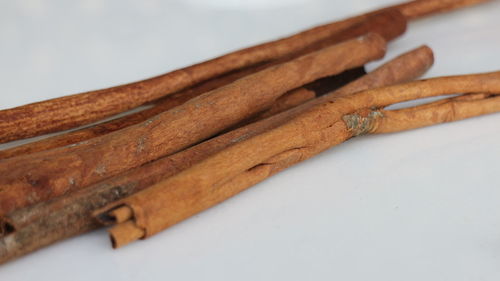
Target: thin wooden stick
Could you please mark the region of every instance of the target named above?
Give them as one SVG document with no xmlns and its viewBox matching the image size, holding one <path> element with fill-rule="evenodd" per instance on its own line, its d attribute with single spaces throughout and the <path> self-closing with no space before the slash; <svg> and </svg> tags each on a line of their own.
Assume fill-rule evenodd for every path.
<svg viewBox="0 0 500 281">
<path fill-rule="evenodd" d="M 33 153 L 73 144 L 107 134 L 144 121 L 151 117 L 180 105 L 193 98 L 203 93 L 220 87 L 236 80 L 237 75 L 224 76 L 224 77 L 212 80 L 182 92 L 171 95 L 157 102 L 152 108 L 106 122 L 89 127 L 40 140 L 0 151 L 0 159 L 5 159 Z M 271 108 L 260 114 L 262 116 L 270 116 L 280 111 L 280 109 L 297 105 L 322 94 L 321 90 L 324 88 L 332 91 L 357 78 L 364 74 L 364 68 L 361 67 L 345 71 L 343 73 L 322 79 L 309 85 L 291 91 L 278 98 Z"/>
<path fill-rule="evenodd" d="M 368 35 L 347 41 L 301 57 L 286 63 L 271 67 L 236 81 L 226 86 L 201 95 L 184 104 L 141 123 L 104 136 L 74 145 L 14 158 L 6 159 L 0 161 L 0 204 L 0 214 L 4 214 L 14 209 L 36 203 L 84 187 L 161 157 L 174 153 L 208 138 L 225 129 L 271 106 L 278 97 L 288 91 L 323 77 L 333 75 L 383 56 L 385 51 L 385 40 L 377 34 Z"/>
<path fill-rule="evenodd" d="M 0 143 L 14 140 L 77 127 L 108 117 L 162 97 L 188 88 L 200 83 L 239 69 L 243 69 L 298 52 L 327 38 L 347 28 L 357 24 L 378 13 L 391 10 L 400 12 L 406 19 L 411 20 L 437 13 L 448 11 L 484 2 L 488 0 L 417 0 L 386 8 L 362 15 L 316 27 L 286 38 L 262 44 L 231 53 L 208 61 L 197 64 L 148 79 L 120 86 L 73 95 L 30 104 L 10 109 L 0 111 Z"/>
<path fill-rule="evenodd" d="M 402 34 L 406 28 L 406 20 L 398 11 L 388 10 L 364 17 L 363 21 L 353 23 L 353 24 L 332 34 L 328 37 L 313 43 L 297 51 L 271 61 L 247 68 L 232 72 L 222 76 L 204 82 L 194 87 L 166 97 L 156 103 L 154 107 L 150 109 L 114 120 L 103 124 L 54 137 L 34 143 L 28 144 L 18 148 L 14 148 L 8 151 L 0 152 L 0 159 L 8 158 L 19 155 L 40 151 L 71 144 L 97 137 L 141 122 L 181 104 L 203 93 L 223 86 L 243 77 L 254 73 L 278 64 L 287 62 L 298 57 L 321 49 L 328 46 L 371 32 L 378 33 L 388 41 Z"/>
<path fill-rule="evenodd" d="M 377 108 L 413 99 L 464 92 L 472 92 L 493 93 L 500 92 L 500 72 L 482 74 L 437 78 L 365 91 L 352 96 L 338 98 L 334 101 L 318 105 L 294 118 L 288 123 L 247 140 L 236 144 L 173 176 L 127 198 L 114 203 L 97 212 L 98 218 L 111 217 L 108 211 L 123 207 L 131 209 L 129 221 L 134 223 L 137 229 L 142 230 L 146 238 L 219 202 L 228 198 L 241 190 L 223 188 L 226 182 L 232 187 L 236 186 L 233 181 L 240 182 L 238 176 L 254 169 L 263 169 L 262 174 L 266 177 L 273 173 L 273 161 L 292 164 L 308 158 L 361 132 L 368 132 L 377 126 L 372 124 L 384 116 L 376 110 L 370 110 L 363 120 L 356 116 L 363 108 Z M 115 237 L 114 241 L 125 241 Z M 432 120 L 438 123 L 438 118 Z"/>
<path fill-rule="evenodd" d="M 412 20 L 432 15 L 438 13 L 448 12 L 453 10 L 462 8 L 490 1 L 491 0 L 419 0 L 415 1 L 412 1 L 395 6 L 394 8 L 398 9 L 408 20 Z"/>
<path fill-rule="evenodd" d="M 177 92 L 213 78 L 226 74 L 235 78 L 239 78 L 267 67 L 269 62 L 276 60 L 280 63 L 333 44 L 351 38 L 370 32 L 376 32 L 388 40 L 400 35 L 406 29 L 406 19 L 396 10 L 386 10 L 367 15 L 363 15 L 317 27 L 289 37 L 238 51 L 198 64 L 149 79 L 112 88 L 73 95 L 49 100 L 0 111 L 0 143 L 81 126 L 124 111 L 173 93 Z M 223 83 L 228 78 L 221 78 Z"/>
<path fill-rule="evenodd" d="M 500 96 L 489 94 L 479 93 L 460 96 L 454 98 L 450 98 L 420 106 L 396 110 L 380 110 L 381 117 L 370 130 L 369 133 L 388 133 L 414 129 L 440 123 L 456 121 L 481 115 L 497 112 L 500 105 Z"/>
<path fill-rule="evenodd" d="M 127 172 L 119 176 L 111 178 L 76 192 L 28 207 L 16 210 L 1 218 L 0 223 L 3 227 L 4 234 L 10 237 L 0 241 L 0 263 L 63 239 L 97 228 L 99 224 L 92 218 L 91 213 L 95 210 L 117 200 L 132 194 L 193 165 L 198 162 L 231 145 L 245 140 L 282 124 L 300 112 L 315 104 L 313 101 L 297 109 L 257 122 L 227 133 L 170 156 L 162 158 Z M 370 73 L 336 91 L 322 96 L 331 100 L 339 94 L 345 95 L 369 88 L 383 86 L 402 82 L 416 78 L 431 66 L 433 59 L 431 50 L 427 47 L 423 46 L 400 56 L 386 63 Z M 117 215 L 111 214 L 118 221 L 123 221 L 120 217 L 128 217 L 121 212 Z"/>
</svg>

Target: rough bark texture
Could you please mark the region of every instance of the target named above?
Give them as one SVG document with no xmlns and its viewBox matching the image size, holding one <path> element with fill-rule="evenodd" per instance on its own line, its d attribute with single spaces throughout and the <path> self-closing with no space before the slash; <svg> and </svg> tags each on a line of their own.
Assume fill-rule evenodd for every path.
<svg viewBox="0 0 500 281">
<path fill-rule="evenodd" d="M 492 1 L 490 0 L 419 0 L 415 1 L 412 1 L 405 3 L 392 7 L 397 9 L 409 20 L 417 19 L 423 17 L 431 15 L 438 13 L 442 13 L 469 6 L 479 4 L 485 2 Z"/>
<path fill-rule="evenodd" d="M 0 241 L 0 263 L 58 241 L 93 229 L 98 226 L 91 214 L 94 210 L 132 194 L 193 165 L 198 162 L 231 145 L 242 141 L 273 128 L 285 122 L 294 115 L 315 104 L 309 101 L 309 105 L 288 112 L 244 127 L 230 132 L 170 156 L 152 162 L 74 193 L 73 193 L 12 212 L 0 219 L 0 225 L 4 225 L 3 231 L 7 237 Z M 369 88 L 382 86 L 402 82 L 416 78 L 431 66 L 433 59 L 432 53 L 428 47 L 420 47 L 385 64 L 372 72 L 334 92 L 324 95 L 329 101 L 339 94 L 345 95 Z"/>
<path fill-rule="evenodd" d="M 320 26 L 286 38 L 241 50 L 201 63 L 146 80 L 106 89 L 67 96 L 0 111 L 0 142 L 4 142 L 72 128 L 87 124 L 124 111 L 192 86 L 215 77 L 238 70 L 244 70 L 274 60 L 299 56 L 305 53 L 327 46 L 345 39 L 354 37 L 370 31 L 378 32 L 385 38 L 391 39 L 395 36 L 390 33 L 397 31 L 398 23 L 385 22 L 384 14 L 394 17 L 400 17 L 396 20 L 405 22 L 407 20 L 396 10 L 388 10 L 380 13 L 373 13 L 369 15 L 363 15 Z M 351 31 L 343 32 L 350 27 Z M 381 29 L 380 23 L 385 24 Z M 371 30 L 373 28 L 380 30 Z"/>
<path fill-rule="evenodd" d="M 408 21 L 440 12 L 444 12 L 488 1 L 486 0 L 418 0 L 386 8 L 362 15 L 312 28 L 289 37 L 240 50 L 214 59 L 177 70 L 155 77 L 137 82 L 105 89 L 87 92 L 39 102 L 0 111 L 0 143 L 14 140 L 77 127 L 105 118 L 190 87 L 202 82 L 230 72 L 260 64 L 301 51 L 319 42 L 323 41 L 349 27 L 357 24 L 377 13 L 389 11 L 399 11 Z"/>
<path fill-rule="evenodd" d="M 500 72 L 484 74 L 438 78 L 369 90 L 349 97 L 342 97 L 313 107 L 295 117 L 285 124 L 232 146 L 173 176 L 127 198 L 114 203 L 97 213 L 99 218 L 106 222 L 114 221 L 109 211 L 118 208 L 129 208 L 131 217 L 123 223 L 133 223 L 138 231 L 143 231 L 143 238 L 148 237 L 217 203 L 233 195 L 250 186 L 247 181 L 254 183 L 253 176 L 248 177 L 247 173 L 252 173 L 257 168 L 266 177 L 272 174 L 272 164 L 276 162 L 295 163 L 312 156 L 355 135 L 359 135 L 376 127 L 373 123 L 384 117 L 379 111 L 365 109 L 383 107 L 396 103 L 419 98 L 465 92 L 477 92 L 494 94 L 500 92 Z M 112 232 L 115 246 L 119 247 L 118 241 L 125 244 L 134 240 L 119 229 L 123 227 L 118 225 Z M 361 119 L 344 118 L 354 114 L 361 115 Z M 496 111 L 500 109 L 496 103 L 490 109 Z M 443 120 L 432 117 L 432 122 Z M 227 185 L 229 188 L 218 189 Z M 418 122 L 411 119 L 407 122 Z M 362 109 L 366 114 L 360 113 Z"/>
<path fill-rule="evenodd" d="M 56 147 L 72 144 L 99 136 L 136 124 L 181 104 L 205 92 L 221 87 L 241 78 L 275 65 L 289 61 L 298 57 L 321 49 L 328 46 L 371 32 L 378 33 L 387 40 L 391 40 L 400 35 L 406 30 L 406 20 L 399 12 L 392 10 L 380 12 L 370 16 L 364 16 L 362 21 L 355 21 L 325 38 L 308 45 L 299 50 L 267 62 L 238 70 L 204 82 L 194 87 L 174 94 L 166 97 L 156 103 L 155 107 L 138 113 L 127 116 L 99 125 L 43 140 L 6 151 L 0 151 L 0 159 L 45 150 Z M 5 124 L 7 127 L 12 125 Z"/>
<path fill-rule="evenodd" d="M 362 65 L 369 61 L 382 57 L 385 51 L 385 40 L 377 34 L 369 34 L 321 50 L 298 58 L 289 62 L 271 67 L 199 96 L 173 109 L 158 115 L 142 123 L 75 145 L 8 159 L 0 160 L 0 172 L 3 176 L 0 180 L 0 214 L 4 214 L 12 210 L 52 198 L 89 185 L 161 157 L 176 152 L 210 137 L 219 132 L 271 106 L 278 97 L 288 91 L 323 77 L 336 74 L 348 69 Z"/>
<path fill-rule="evenodd" d="M 168 96 L 159 101 L 151 108 L 106 122 L 89 127 L 55 136 L 0 151 L 0 159 L 5 159 L 73 144 L 106 134 L 141 122 L 160 113 L 168 110 L 184 103 L 190 99 L 203 93 L 225 85 L 236 80 L 236 75 L 229 75 L 203 83 L 185 91 Z M 299 104 L 311 98 L 324 94 L 325 90 L 330 91 L 334 90 L 357 78 L 366 73 L 363 67 L 359 67 L 345 71 L 340 74 L 318 80 L 304 86 L 310 89 L 309 94 L 305 94 L 300 88 L 290 91 L 290 94 L 286 93 L 275 101 L 272 107 L 262 113 L 261 115 L 270 116 L 278 112 L 279 108 Z"/>
</svg>

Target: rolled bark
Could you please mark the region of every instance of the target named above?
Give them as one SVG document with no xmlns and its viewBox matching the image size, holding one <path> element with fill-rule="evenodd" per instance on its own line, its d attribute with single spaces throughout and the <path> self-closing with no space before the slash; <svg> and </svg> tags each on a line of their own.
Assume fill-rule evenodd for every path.
<svg viewBox="0 0 500 281">
<path fill-rule="evenodd" d="M 114 223 L 114 218 L 110 212 L 119 208 L 129 209 L 130 217 L 117 225 L 111 232 L 114 245 L 118 247 L 135 240 L 121 231 L 121 224 L 135 225 L 135 231 L 144 233 L 141 238 L 147 238 L 213 205 L 226 199 L 250 186 L 247 182 L 256 183 L 255 171 L 264 178 L 274 173 L 274 163 L 284 163 L 284 167 L 308 158 L 355 135 L 367 133 L 377 128 L 377 122 L 385 116 L 376 109 L 396 103 L 427 97 L 467 92 L 478 92 L 490 94 L 500 93 L 500 72 L 482 74 L 447 77 L 443 77 L 369 90 L 351 96 L 338 98 L 333 101 L 317 105 L 300 114 L 285 124 L 227 148 L 181 172 L 131 196 L 109 205 L 95 214 L 104 223 Z M 496 103 L 487 110 L 480 109 L 474 113 L 500 110 L 500 104 Z M 445 121 L 449 119 L 438 119 L 433 117 L 432 122 Z M 409 118 L 407 122 L 418 122 Z"/>
<path fill-rule="evenodd" d="M 40 202 L 84 187 L 161 157 L 174 153 L 199 142 L 271 106 L 278 97 L 290 90 L 324 77 L 336 74 L 351 68 L 360 66 L 369 61 L 382 57 L 385 51 L 385 40 L 377 34 L 368 34 L 295 59 L 289 62 L 271 67 L 238 80 L 226 86 L 203 94 L 173 109 L 160 114 L 146 121 L 107 135 L 74 145 L 0 161 L 0 172 L 3 176 L 0 180 L 0 214 L 5 214 L 11 210 Z"/>
<path fill-rule="evenodd" d="M 408 20 L 412 20 L 432 15 L 438 13 L 448 12 L 453 10 L 462 8 L 490 1 L 491 0 L 419 0 L 415 1 L 412 1 L 391 7 L 399 10 Z"/>
<path fill-rule="evenodd" d="M 13 211 L 0 219 L 0 232 L 3 231 L 5 236 L 0 242 L 0 263 L 4 262 L 60 240 L 97 228 L 99 225 L 91 215 L 94 210 L 139 191 L 193 165 L 198 162 L 231 145 L 245 140 L 282 124 L 298 113 L 317 103 L 315 101 L 296 109 L 246 126 L 209 140 L 190 148 L 167 157 L 162 158 L 127 172 L 119 176 L 108 179 L 89 187 L 70 194 L 31 206 Z M 418 77 L 432 65 L 433 58 L 431 49 L 424 46 L 409 52 L 392 60 L 370 73 L 334 92 L 322 96 L 323 101 L 334 99 L 339 94 L 346 95 L 370 88 L 384 86 L 407 81 Z"/>
<path fill-rule="evenodd" d="M 81 126 L 127 110 L 176 92 L 181 91 L 204 81 L 239 70 L 246 74 L 253 67 L 258 67 L 273 60 L 296 57 L 339 41 L 338 34 L 344 39 L 352 38 L 371 31 L 372 27 L 379 28 L 379 33 L 384 37 L 389 39 L 394 36 L 390 34 L 397 30 L 398 22 L 391 24 L 387 22 L 381 29 L 378 20 L 384 20 L 384 14 L 399 17 L 399 21 L 407 21 L 397 10 L 385 10 L 319 26 L 286 38 L 248 48 L 146 80 L 106 89 L 77 94 L 30 104 L 0 111 L 0 143 Z M 353 31 L 341 33 L 351 27 L 363 33 L 352 35 Z M 373 25 L 371 19 L 375 19 Z"/>
<path fill-rule="evenodd" d="M 331 33 L 328 37 L 308 45 L 297 51 L 264 63 L 238 70 L 204 82 L 193 87 L 166 97 L 156 103 L 153 108 L 88 128 L 83 129 L 31 143 L 4 151 L 0 151 L 0 159 L 10 158 L 16 156 L 50 149 L 83 141 L 109 133 L 144 121 L 160 113 L 182 104 L 191 99 L 199 95 L 231 83 L 238 79 L 278 64 L 287 62 L 298 57 L 321 49 L 334 44 L 357 37 L 370 32 L 378 33 L 387 40 L 391 40 L 400 35 L 406 30 L 406 20 L 397 10 L 388 10 L 368 16 L 364 16 L 362 21 L 354 21 L 350 25 Z M 12 128 L 15 124 L 3 124 Z M 13 128 L 8 129 L 12 132 Z"/>
<path fill-rule="evenodd" d="M 0 143 L 14 140 L 77 127 L 102 119 L 188 88 L 197 84 L 234 71 L 250 67 L 301 51 L 306 48 L 366 19 L 375 14 L 385 11 L 399 11 L 406 19 L 411 20 L 437 13 L 444 12 L 484 2 L 488 0 L 416 0 L 382 9 L 358 16 L 312 28 L 289 37 L 240 50 L 223 56 L 148 79 L 115 87 L 72 95 L 34 103 L 0 111 Z"/>
<path fill-rule="evenodd" d="M 413 107 L 396 110 L 380 110 L 381 117 L 371 129 L 368 133 L 389 133 L 419 128 L 440 123 L 456 121 L 476 116 L 497 112 L 500 106 L 500 96 L 498 95 L 480 93 L 478 94 L 469 94 L 446 99 L 420 106 Z"/>
<path fill-rule="evenodd" d="M 107 134 L 141 122 L 162 112 L 166 111 L 184 103 L 190 99 L 210 90 L 220 87 L 236 80 L 236 75 L 230 75 L 207 82 L 182 92 L 171 95 L 155 103 L 153 107 L 145 110 L 89 127 L 40 140 L 0 151 L 0 159 L 5 159 L 33 153 L 73 144 Z M 359 67 L 345 71 L 343 73 L 322 79 L 300 88 L 295 89 L 278 98 L 274 104 L 260 115 L 270 116 L 280 111 L 280 108 L 285 108 L 288 106 L 297 105 L 315 97 L 324 94 L 324 90 L 332 91 L 358 78 L 366 73 L 363 67 Z"/>
</svg>

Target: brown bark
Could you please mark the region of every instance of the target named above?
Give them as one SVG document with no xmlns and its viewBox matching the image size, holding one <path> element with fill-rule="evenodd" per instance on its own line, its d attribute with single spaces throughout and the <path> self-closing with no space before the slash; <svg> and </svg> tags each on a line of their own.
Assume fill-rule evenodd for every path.
<svg viewBox="0 0 500 281">
<path fill-rule="evenodd" d="M 411 1 L 407 3 L 400 4 L 393 7 L 397 9 L 409 20 L 417 19 L 420 18 L 438 13 L 448 12 L 453 10 L 463 8 L 469 6 L 491 1 L 492 0 L 419 0 L 415 1 Z"/>
<path fill-rule="evenodd" d="M 102 218 L 104 222 L 113 222 L 113 218 L 109 211 L 119 208 L 128 208 L 132 215 L 125 223 L 134 223 L 136 232 L 142 231 L 144 238 L 151 236 L 247 188 L 257 181 L 253 173 L 258 172 L 262 179 L 285 167 L 308 158 L 355 135 L 360 135 L 375 130 L 378 121 L 385 117 L 383 113 L 373 108 L 380 108 L 396 103 L 419 98 L 465 92 L 477 92 L 493 94 L 500 92 L 500 72 L 481 74 L 438 78 L 369 90 L 347 97 L 341 97 L 329 102 L 317 105 L 295 117 L 285 124 L 227 148 L 199 163 L 173 176 L 129 197 L 114 203 L 97 212 L 98 218 Z M 116 247 L 132 241 L 130 237 L 125 236 L 118 225 L 112 232 Z M 500 104 L 496 103 L 484 111 L 481 104 L 478 111 L 468 111 L 467 115 L 500 110 Z M 425 117 L 432 118 L 431 123 L 449 120 L 445 118 Z M 421 120 L 408 119 L 408 122 L 420 122 Z"/>
<path fill-rule="evenodd" d="M 388 133 L 414 129 L 440 123 L 456 121 L 476 116 L 497 112 L 500 105 L 500 96 L 496 95 L 479 93 L 481 94 L 470 94 L 442 100 L 427 104 L 424 106 L 420 106 L 396 110 L 380 110 L 381 118 L 377 120 L 376 125 L 371 129 L 369 133 Z"/>
<path fill-rule="evenodd" d="M 40 140 L 0 151 L 0 159 L 5 159 L 60 147 L 76 143 L 107 134 L 141 122 L 160 113 L 168 110 L 184 103 L 190 99 L 203 93 L 225 85 L 236 80 L 236 74 L 215 79 L 184 91 L 166 97 L 159 101 L 151 108 L 106 122 L 89 127 Z M 332 91 L 359 77 L 365 73 L 363 67 L 344 71 L 343 73 L 313 82 L 311 86 L 306 85 L 307 89 L 299 88 L 291 91 L 278 98 L 271 108 L 261 114 L 269 116 L 280 111 L 279 108 L 288 106 L 297 105 L 322 94 L 324 90 Z"/>
<path fill-rule="evenodd" d="M 401 22 L 407 21 L 397 10 L 388 10 L 350 18 L 317 27 L 286 38 L 244 49 L 204 62 L 149 79 L 116 87 L 67 96 L 0 111 L 0 143 L 81 126 L 127 110 L 176 92 L 213 78 L 239 70 L 247 74 L 248 68 L 256 67 L 274 60 L 300 56 L 312 50 L 316 50 L 348 38 L 352 38 L 371 31 L 380 33 L 384 38 L 391 39 L 402 32 L 398 31 Z M 397 22 L 391 23 L 386 21 L 388 14 L 392 21 L 395 17 Z M 343 32 L 350 27 L 351 31 Z"/>
<path fill-rule="evenodd" d="M 96 228 L 99 224 L 90 216 L 94 210 L 132 194 L 193 165 L 198 162 L 231 145 L 245 140 L 275 127 L 286 121 L 293 116 L 315 104 L 315 101 L 284 114 L 278 115 L 227 133 L 175 154 L 157 160 L 127 172 L 119 176 L 111 178 L 79 191 L 48 201 L 14 211 L 0 219 L 0 224 L 6 237 L 0 241 L 0 263 L 58 241 Z M 330 100 L 339 94 L 345 95 L 369 88 L 399 83 L 416 78 L 431 66 L 433 59 L 431 50 L 426 47 L 421 47 L 392 60 L 370 73 L 334 92 L 325 95 L 321 98 Z M 122 214 L 114 214 L 115 217 L 122 217 Z"/>
<path fill-rule="evenodd" d="M 36 152 L 71 144 L 90 139 L 136 124 L 181 104 L 203 93 L 223 86 L 243 77 L 277 64 L 286 62 L 305 54 L 313 52 L 325 47 L 371 32 L 378 33 L 387 40 L 391 40 L 400 35 L 406 30 L 406 20 L 398 11 L 388 10 L 368 16 L 364 16 L 362 21 L 356 21 L 351 24 L 333 33 L 328 37 L 313 43 L 297 51 L 271 61 L 254 66 L 238 70 L 227 74 L 204 82 L 194 87 L 166 97 L 156 103 L 153 108 L 92 127 L 68 133 L 18 147 L 13 148 L 6 151 L 0 151 L 0 159 L 10 158 L 14 156 Z M 5 126 L 14 126 L 14 124 L 9 125 Z"/>
<path fill-rule="evenodd" d="M 488 0 L 418 0 L 386 8 L 362 15 L 312 28 L 289 37 L 240 50 L 223 56 L 148 79 L 115 87 L 72 95 L 39 102 L 0 111 L 0 142 L 5 142 L 72 128 L 87 124 L 102 119 L 185 89 L 197 84 L 227 73 L 269 61 L 298 52 L 347 28 L 363 21 L 369 17 L 382 11 L 392 10 L 401 12 L 406 19 L 411 20 L 437 13 L 444 12 L 484 2 Z"/>
<path fill-rule="evenodd" d="M 272 105 L 276 98 L 288 91 L 323 77 L 339 73 L 345 70 L 362 65 L 371 60 L 382 57 L 385 51 L 385 40 L 377 34 L 368 35 L 347 41 L 298 58 L 289 62 L 271 67 L 199 96 L 173 109 L 160 114 L 144 122 L 107 135 L 74 145 L 0 161 L 0 215 L 15 209 L 45 200 L 76 190 L 161 157 L 176 152 L 210 137 L 219 132 L 251 116 Z"/>
</svg>

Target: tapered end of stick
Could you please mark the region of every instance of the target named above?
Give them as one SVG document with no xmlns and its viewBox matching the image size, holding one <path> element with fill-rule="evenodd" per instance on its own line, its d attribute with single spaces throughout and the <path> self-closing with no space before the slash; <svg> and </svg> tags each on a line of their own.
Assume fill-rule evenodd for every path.
<svg viewBox="0 0 500 281">
<path fill-rule="evenodd" d="M 115 249 L 119 248 L 144 237 L 145 232 L 142 228 L 137 227 L 133 221 L 127 221 L 117 225 L 113 227 L 108 231 L 113 248 Z"/>
<path fill-rule="evenodd" d="M 403 79 L 399 82 L 407 82 L 415 79 L 421 76 L 431 68 L 434 63 L 434 54 L 431 48 L 426 45 L 423 45 L 419 47 L 401 55 L 393 60 L 391 65 L 396 67 L 399 71 L 398 76 L 401 76 Z"/>
</svg>

